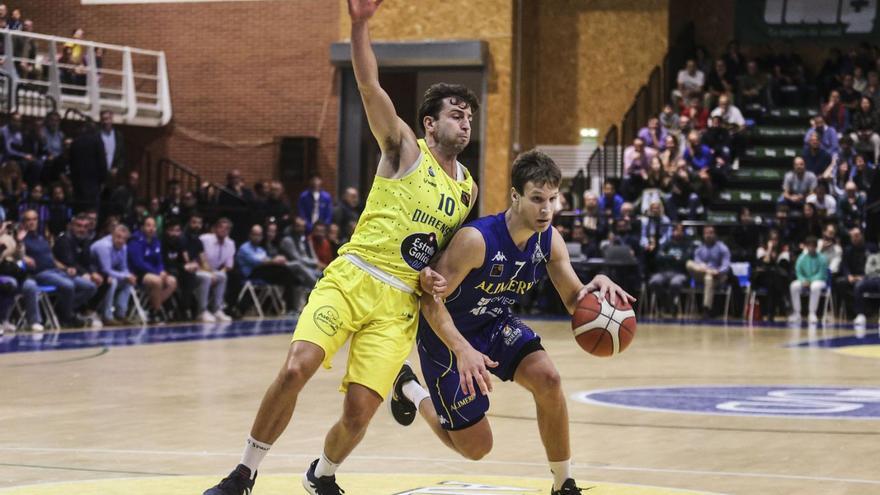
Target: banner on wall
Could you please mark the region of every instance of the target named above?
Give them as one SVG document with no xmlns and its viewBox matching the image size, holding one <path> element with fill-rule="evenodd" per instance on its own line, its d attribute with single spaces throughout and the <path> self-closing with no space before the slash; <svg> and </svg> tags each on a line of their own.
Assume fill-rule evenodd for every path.
<svg viewBox="0 0 880 495">
<path fill-rule="evenodd" d="M 743 43 L 762 43 L 775 40 L 795 39 L 804 40 L 854 41 L 861 40 L 877 41 L 880 37 L 880 23 L 878 23 L 878 0 L 737 0 L 735 17 L 737 38 Z"/>
</svg>

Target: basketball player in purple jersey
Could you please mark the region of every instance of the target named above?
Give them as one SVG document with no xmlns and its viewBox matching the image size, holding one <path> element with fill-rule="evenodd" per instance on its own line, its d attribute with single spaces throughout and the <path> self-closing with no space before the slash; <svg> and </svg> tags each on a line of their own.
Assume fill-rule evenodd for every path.
<svg viewBox="0 0 880 495">
<path fill-rule="evenodd" d="M 443 443 L 468 459 L 479 460 L 491 450 L 493 438 L 486 412 L 489 408 L 490 372 L 503 381 L 514 380 L 532 393 L 537 407 L 538 426 L 554 479 L 552 495 L 581 493 L 570 473 L 570 452 L 567 406 L 558 373 L 534 331 L 512 314 L 512 306 L 545 275 L 549 276 L 569 312 L 573 312 L 582 296 L 597 290 L 614 305 L 619 300 L 636 300 L 605 276 L 599 275 L 586 285 L 582 284 L 571 266 L 566 244 L 551 222 L 561 177 L 560 170 L 550 157 L 538 151 L 529 151 L 517 157 L 512 170 L 512 206 L 503 213 L 478 219 L 459 230 L 439 257 L 434 270 L 447 284 L 445 305 L 429 290 L 440 286 L 428 279 L 435 275 L 426 273 L 422 280 L 426 287 L 421 303 L 422 313 L 417 338 L 421 367 L 429 392 L 422 387 L 408 364 L 403 366 L 394 385 L 391 406 L 395 419 L 404 426 L 413 422 L 417 409 Z"/>
</svg>

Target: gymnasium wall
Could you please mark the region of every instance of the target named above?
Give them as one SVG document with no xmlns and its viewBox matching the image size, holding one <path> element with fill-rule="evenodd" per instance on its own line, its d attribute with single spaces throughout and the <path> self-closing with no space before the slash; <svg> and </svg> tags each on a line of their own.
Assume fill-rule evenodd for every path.
<svg viewBox="0 0 880 495">
<path fill-rule="evenodd" d="M 480 192 L 483 213 L 499 211 L 506 208 L 508 200 L 511 132 L 511 84 L 513 32 L 513 0 L 453 0 L 433 2 L 418 2 L 395 0 L 389 0 L 384 3 L 371 25 L 371 37 L 377 41 L 391 41 L 480 39 L 488 42 L 490 63 L 488 75 L 488 101 L 484 101 L 486 120 L 483 183 Z M 350 28 L 346 0 L 338 0 L 340 11 L 339 38 L 350 39 Z M 491 181 L 492 187 L 486 187 Z"/>
<path fill-rule="evenodd" d="M 522 125 L 519 139 L 524 150 L 536 144 L 575 144 L 579 142 L 579 129 L 585 127 L 596 127 L 603 134 L 611 124 L 617 123 L 631 104 L 639 87 L 646 82 L 652 69 L 661 62 L 667 50 L 669 41 L 668 0 L 523 0 L 523 46 Z"/>
<path fill-rule="evenodd" d="M 26 17 L 33 18 L 38 32 L 67 36 L 77 27 L 82 26 L 91 40 L 166 51 L 175 119 L 163 131 L 134 129 L 130 136 L 148 146 L 196 169 L 208 179 L 223 182 L 228 169 L 239 167 L 247 181 L 277 177 L 275 136 L 313 136 L 319 138 L 319 168 L 325 176 L 325 184 L 334 192 L 337 145 L 338 100 L 333 69 L 329 63 L 329 44 L 337 40 L 340 10 L 335 2 L 322 0 L 267 0 L 256 2 L 236 2 L 135 5 L 82 6 L 80 0 L 29 0 L 23 4 L 10 3 L 10 8 L 21 5 Z"/>
</svg>

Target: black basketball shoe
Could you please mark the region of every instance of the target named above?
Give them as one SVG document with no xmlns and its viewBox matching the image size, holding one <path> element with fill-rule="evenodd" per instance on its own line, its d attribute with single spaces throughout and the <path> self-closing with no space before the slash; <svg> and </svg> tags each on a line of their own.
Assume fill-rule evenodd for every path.
<svg viewBox="0 0 880 495">
<path fill-rule="evenodd" d="M 310 495 L 340 495 L 346 493 L 337 485 L 335 476 L 330 476 L 316 477 L 315 470 L 319 459 L 315 459 L 303 476 L 302 482 L 305 489 Z"/>
<path fill-rule="evenodd" d="M 585 488 L 579 488 L 576 484 L 575 480 L 569 477 L 563 484 L 559 490 L 551 490 L 551 495 L 580 495 L 584 491 L 591 489 L 593 487 Z"/>
<path fill-rule="evenodd" d="M 402 366 L 394 382 L 391 396 L 389 402 L 389 406 L 394 419 L 403 426 L 407 426 L 412 424 L 417 414 L 417 408 L 415 404 L 406 397 L 402 390 L 405 383 L 412 381 L 419 382 L 408 360 Z"/>
<path fill-rule="evenodd" d="M 250 469 L 243 464 L 239 464 L 232 472 L 217 485 L 204 492 L 203 495 L 250 495 L 252 491 L 256 477 L 256 472 L 252 480 Z"/>
</svg>

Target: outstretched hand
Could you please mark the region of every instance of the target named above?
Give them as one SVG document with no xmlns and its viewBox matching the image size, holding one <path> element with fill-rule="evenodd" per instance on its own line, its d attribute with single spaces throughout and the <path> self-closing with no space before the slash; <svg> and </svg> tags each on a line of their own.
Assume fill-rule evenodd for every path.
<svg viewBox="0 0 880 495">
<path fill-rule="evenodd" d="M 425 267 L 420 273 L 420 284 L 423 291 L 432 295 L 437 302 L 442 302 L 442 298 L 445 297 L 448 286 L 445 278 L 440 274 L 429 267 Z"/>
<path fill-rule="evenodd" d="M 599 299 L 607 299 L 613 306 L 617 306 L 617 301 L 633 303 L 637 299 L 629 294 L 605 275 L 598 275 L 579 291 L 577 300 L 580 301 L 583 297 L 592 292 L 599 291 Z"/>
<path fill-rule="evenodd" d="M 383 0 L 348 0 L 348 6 L 350 17 L 353 22 L 363 22 L 369 20 L 375 13 L 377 11 Z"/>
</svg>

